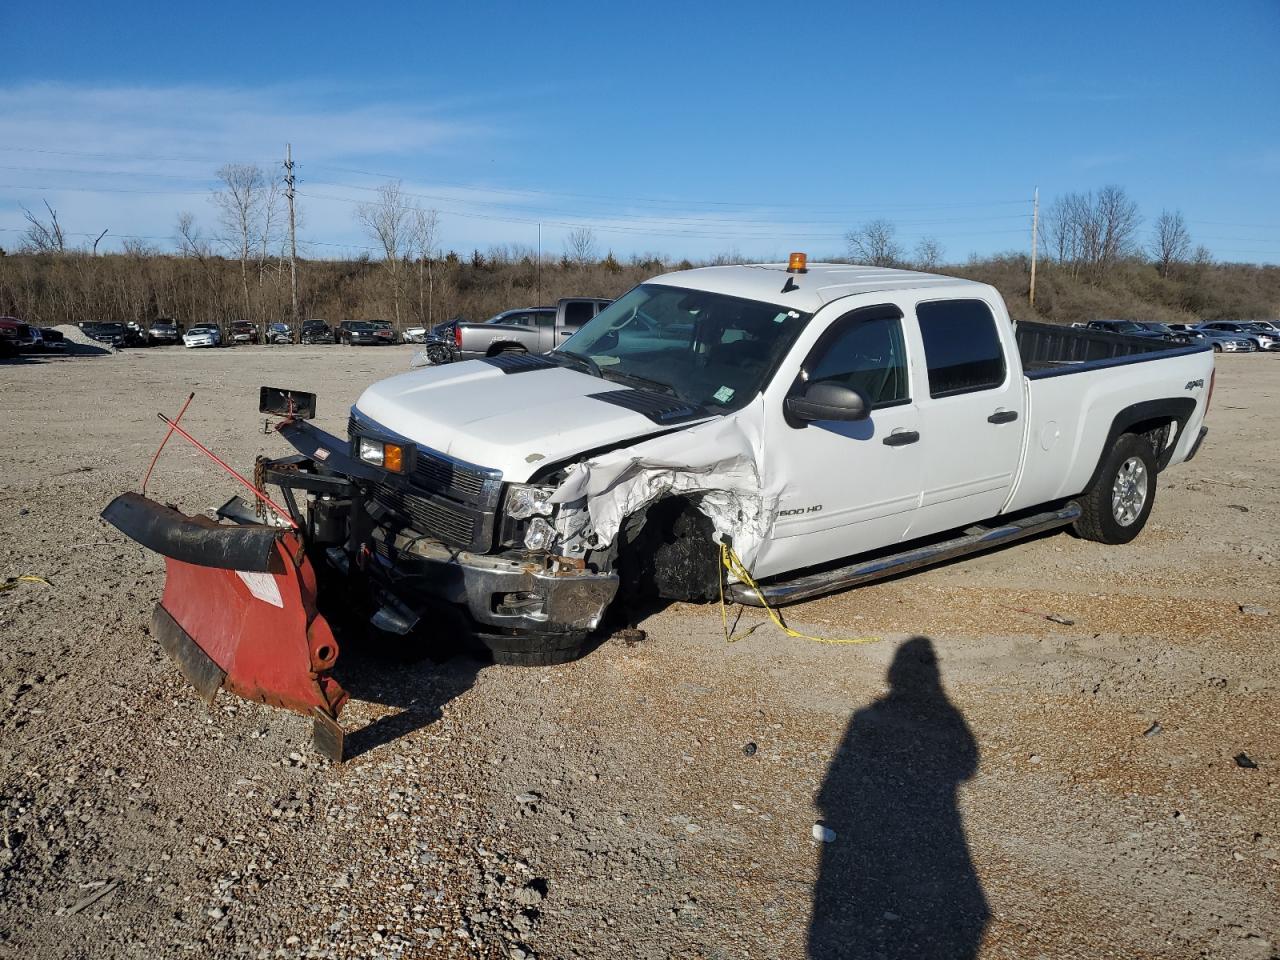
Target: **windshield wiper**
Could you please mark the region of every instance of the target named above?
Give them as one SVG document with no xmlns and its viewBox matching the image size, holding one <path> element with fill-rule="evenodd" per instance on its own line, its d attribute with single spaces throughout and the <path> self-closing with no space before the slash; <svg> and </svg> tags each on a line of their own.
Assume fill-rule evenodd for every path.
<svg viewBox="0 0 1280 960">
<path fill-rule="evenodd" d="M 597 362 L 589 356 L 557 348 L 548 352 L 547 357 L 553 357 L 558 356 L 567 358 L 572 362 L 577 362 L 586 367 L 588 373 L 593 376 L 603 379 L 603 375 Z"/>
<path fill-rule="evenodd" d="M 683 399 L 675 388 L 669 384 L 633 373 L 610 370 L 602 375 L 605 379 L 615 379 L 625 381 L 631 381 L 678 398 Z"/>
</svg>

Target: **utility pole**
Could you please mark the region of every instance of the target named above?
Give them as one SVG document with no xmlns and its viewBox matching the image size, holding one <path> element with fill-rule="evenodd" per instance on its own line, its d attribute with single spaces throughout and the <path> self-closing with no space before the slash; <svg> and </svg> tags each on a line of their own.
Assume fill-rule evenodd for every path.
<svg viewBox="0 0 1280 960">
<path fill-rule="evenodd" d="M 301 319 L 299 315 L 296 261 L 295 178 L 293 172 L 294 164 L 291 153 L 291 144 L 286 144 L 286 158 L 284 162 L 286 173 L 286 194 L 289 212 L 290 244 L 291 290 L 293 324 L 296 331 L 300 332 Z"/>
<path fill-rule="evenodd" d="M 541 256 L 541 225 L 539 221 L 537 225 L 537 249 L 535 263 L 535 305 L 541 305 L 540 282 Z"/>
<path fill-rule="evenodd" d="M 1029 294 L 1029 305 L 1034 309 L 1037 260 L 1038 220 L 1038 186 L 1034 189 L 1033 204 L 1032 245 Z"/>
</svg>

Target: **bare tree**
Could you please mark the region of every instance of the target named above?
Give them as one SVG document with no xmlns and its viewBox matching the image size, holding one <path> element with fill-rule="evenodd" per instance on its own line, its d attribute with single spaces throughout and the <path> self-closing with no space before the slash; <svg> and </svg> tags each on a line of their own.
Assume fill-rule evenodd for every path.
<svg viewBox="0 0 1280 960">
<path fill-rule="evenodd" d="M 216 275 L 212 261 L 212 248 L 201 232 L 192 213 L 186 211 L 179 213 L 175 226 L 176 232 L 175 239 L 182 256 L 194 259 L 198 262 L 212 298 L 215 315 L 221 312 L 222 299 L 219 292 L 221 288 Z"/>
<path fill-rule="evenodd" d="M 940 241 L 933 237 L 926 236 L 920 239 L 915 248 L 914 257 L 916 266 L 922 269 L 929 270 L 935 269 L 941 264 L 944 254 L 944 248 Z"/>
<path fill-rule="evenodd" d="M 270 246 L 283 240 L 287 235 L 284 213 L 284 197 L 281 181 L 277 178 L 271 178 L 265 182 L 260 204 L 258 223 L 258 262 L 259 284 L 262 281 Z"/>
<path fill-rule="evenodd" d="M 1096 277 L 1122 259 L 1135 253 L 1137 248 L 1137 232 L 1142 220 L 1137 205 L 1122 187 L 1111 185 L 1101 189 L 1098 193 L 1071 193 L 1058 197 L 1046 211 L 1042 236 L 1051 257 L 1066 267 L 1073 277 L 1086 269 Z"/>
<path fill-rule="evenodd" d="M 845 239 L 849 257 L 856 262 L 874 266 L 891 267 L 902 261 L 902 249 L 895 239 L 896 229 L 892 223 L 884 219 L 876 219 L 846 233 Z"/>
<path fill-rule="evenodd" d="M 153 257 L 160 254 L 159 249 L 141 238 L 133 237 L 123 237 L 122 242 L 122 251 L 126 257 L 138 259 Z"/>
<path fill-rule="evenodd" d="M 261 229 L 262 211 L 266 182 L 262 169 L 257 164 L 229 163 L 218 169 L 217 176 L 224 186 L 213 193 L 213 201 L 219 212 L 219 220 L 228 234 L 223 242 L 240 264 L 244 319 L 250 319 L 251 307 L 248 278 L 248 264 Z"/>
<path fill-rule="evenodd" d="M 22 246 L 28 251 L 38 253 L 64 253 L 66 248 L 65 234 L 58 220 L 57 214 L 45 199 L 44 204 L 49 214 L 48 223 L 42 221 L 26 207 L 22 207 L 24 217 L 29 225 L 23 236 Z"/>
<path fill-rule="evenodd" d="M 1135 253 L 1138 245 L 1138 229 L 1142 221 L 1137 203 L 1128 196 L 1124 188 L 1114 185 L 1108 185 L 1099 191 L 1096 207 L 1096 215 L 1099 228 L 1099 252 L 1097 263 L 1105 268 Z"/>
<path fill-rule="evenodd" d="M 398 328 L 401 320 L 400 307 L 403 282 L 402 261 L 410 244 L 412 223 L 412 203 L 404 193 L 400 181 L 390 181 L 377 188 L 377 200 L 357 206 L 355 217 L 364 228 L 369 236 L 382 246 L 384 253 L 384 264 L 392 283 L 395 320 Z"/>
<path fill-rule="evenodd" d="M 411 248 L 418 265 L 418 311 L 428 329 L 433 324 L 434 278 L 434 262 L 438 254 L 439 236 L 439 212 L 434 209 L 423 209 L 415 205 L 412 210 L 410 225 Z M 424 272 L 426 279 L 426 296 L 424 302 Z"/>
<path fill-rule="evenodd" d="M 1190 235 L 1181 212 L 1163 210 L 1155 222 L 1155 228 L 1150 247 L 1150 253 L 1158 268 L 1160 275 L 1164 278 L 1168 278 L 1174 265 L 1187 261 L 1191 253 L 1192 247 Z"/>
<path fill-rule="evenodd" d="M 570 231 L 565 240 L 565 249 L 567 258 L 580 267 L 585 267 L 597 260 L 597 241 L 593 229 L 589 227 L 581 227 Z"/>
</svg>

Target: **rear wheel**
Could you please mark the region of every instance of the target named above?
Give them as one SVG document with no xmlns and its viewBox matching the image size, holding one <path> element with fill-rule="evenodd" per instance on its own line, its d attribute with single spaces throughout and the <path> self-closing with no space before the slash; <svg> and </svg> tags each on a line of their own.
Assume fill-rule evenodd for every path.
<svg viewBox="0 0 1280 960">
<path fill-rule="evenodd" d="M 1090 489 L 1078 499 L 1083 514 L 1073 524 L 1077 534 L 1086 539 L 1107 544 L 1121 544 L 1131 542 L 1144 527 L 1154 505 L 1156 489 L 1156 463 L 1152 445 L 1145 437 L 1127 433 L 1118 438 L 1104 459 L 1103 465 Z"/>
</svg>

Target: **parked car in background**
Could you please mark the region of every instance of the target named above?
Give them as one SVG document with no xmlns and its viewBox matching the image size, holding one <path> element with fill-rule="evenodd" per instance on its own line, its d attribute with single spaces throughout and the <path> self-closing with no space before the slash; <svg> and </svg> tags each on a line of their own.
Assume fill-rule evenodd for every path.
<svg viewBox="0 0 1280 960">
<path fill-rule="evenodd" d="M 1179 343 L 1184 345 L 1192 343 L 1194 339 L 1187 334 L 1174 330 L 1170 325 L 1160 322 L 1138 321 L 1143 327 L 1161 336 L 1170 342 Z"/>
<path fill-rule="evenodd" d="M 402 342 L 407 343 L 425 343 L 426 339 L 429 334 L 429 328 L 422 326 L 406 328 L 402 333 Z"/>
<path fill-rule="evenodd" d="M 1260 320 L 1256 321 L 1249 321 L 1251 326 L 1258 327 L 1276 335 L 1280 337 L 1280 323 L 1268 320 Z"/>
<path fill-rule="evenodd" d="M 1214 330 L 1203 330 L 1197 327 L 1183 324 L 1173 324 L 1173 329 L 1180 329 L 1196 343 L 1207 343 L 1216 352 L 1252 352 L 1256 350 L 1254 343 L 1248 339 L 1231 333 Z"/>
<path fill-rule="evenodd" d="M 395 332 L 390 323 L 378 321 L 344 321 L 341 326 L 340 335 L 343 341 L 350 345 L 393 345 L 397 342 Z"/>
<path fill-rule="evenodd" d="M 214 323 L 202 323 L 192 326 L 183 336 L 183 343 L 187 348 L 204 347 L 217 347 L 222 345 L 222 338 L 220 328 Z"/>
<path fill-rule="evenodd" d="M 544 354 L 554 349 L 612 301 L 601 298 L 563 298 L 553 307 L 522 308 L 503 312 L 482 323 L 458 323 L 453 330 L 457 359 L 476 359 L 506 353 Z"/>
<path fill-rule="evenodd" d="M 36 341 L 32 326 L 17 318 L 5 316 L 0 318 L 0 355 L 13 356 L 24 350 L 31 350 Z"/>
<path fill-rule="evenodd" d="M 39 340 L 35 348 L 38 352 L 53 353 L 66 353 L 68 349 L 68 344 L 63 333 L 53 328 L 34 328 L 34 332 L 38 335 Z"/>
<path fill-rule="evenodd" d="M 107 344 L 116 347 L 123 347 L 127 345 L 126 341 L 130 339 L 125 325 L 120 323 L 85 322 L 78 325 L 84 334 L 94 341 Z"/>
<path fill-rule="evenodd" d="M 283 322 L 275 322 L 268 325 L 266 333 L 266 339 L 268 344 L 293 344 L 293 334 L 289 325 Z"/>
<path fill-rule="evenodd" d="M 1179 335 L 1163 324 L 1156 324 L 1127 320 L 1104 319 L 1090 321 L 1085 325 L 1087 329 L 1127 336 L 1163 340 L 1169 342 L 1191 342 L 1185 338 L 1179 341 Z M 1161 327 L 1163 331 L 1152 328 Z"/>
<path fill-rule="evenodd" d="M 1256 349 L 1266 351 L 1280 349 L 1280 341 L 1275 333 L 1247 322 L 1235 321 L 1208 321 L 1198 325 L 1198 329 L 1205 330 L 1213 330 L 1234 335 L 1239 338 L 1246 339 L 1253 343 Z"/>
<path fill-rule="evenodd" d="M 334 344 L 334 334 L 327 322 L 321 319 L 309 319 L 302 322 L 299 341 L 303 344 Z"/>
<path fill-rule="evenodd" d="M 229 339 L 232 344 L 243 343 L 257 343 L 259 339 L 257 324 L 244 320 L 232 321 L 229 330 Z"/>
<path fill-rule="evenodd" d="M 171 318 L 158 318 L 147 328 L 147 338 L 149 343 L 154 345 L 171 344 L 177 344 L 181 338 L 181 331 L 177 322 Z"/>
</svg>

